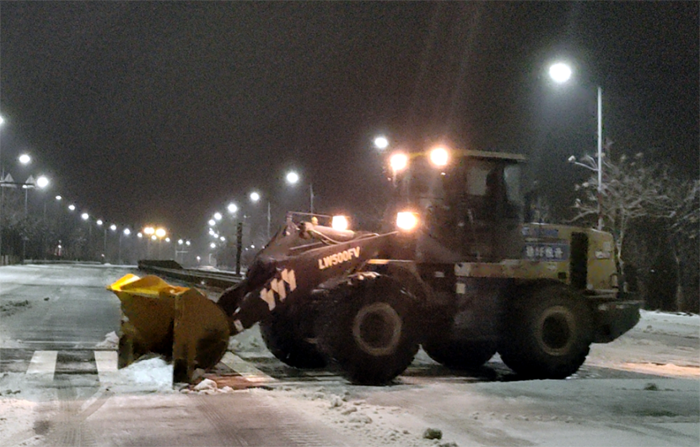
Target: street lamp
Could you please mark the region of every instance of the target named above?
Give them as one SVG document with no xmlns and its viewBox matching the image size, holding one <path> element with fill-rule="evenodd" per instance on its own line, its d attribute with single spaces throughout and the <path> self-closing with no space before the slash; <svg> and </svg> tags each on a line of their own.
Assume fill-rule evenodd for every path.
<svg viewBox="0 0 700 447">
<path fill-rule="evenodd" d="M 601 231 L 603 227 L 602 206 L 601 200 L 602 198 L 602 173 L 603 169 L 602 158 L 603 138 L 602 119 L 602 89 L 600 85 L 596 85 L 597 89 L 597 164 L 596 168 L 598 184 L 597 185 L 598 211 L 598 216 L 597 229 Z M 567 63 L 559 62 L 551 65 L 549 69 L 549 75 L 553 81 L 560 84 L 568 82 L 572 75 L 572 69 Z"/>
<path fill-rule="evenodd" d="M 103 257 L 106 253 L 107 249 L 107 229 L 105 225 L 104 230 L 104 234 L 103 253 Z M 96 224 L 98 227 L 102 227 L 104 223 L 101 219 L 96 220 Z"/>
<path fill-rule="evenodd" d="M 380 150 L 381 151 L 385 150 L 389 145 L 389 141 L 387 137 L 380 135 L 375 138 L 373 142 L 376 149 Z"/>
<path fill-rule="evenodd" d="M 286 180 L 288 184 L 292 185 L 296 185 L 300 180 L 299 174 L 294 171 L 291 171 L 286 174 Z M 313 187 L 312 183 L 309 183 L 309 195 L 310 213 L 313 214 L 314 212 L 314 196 Z"/>
<path fill-rule="evenodd" d="M 269 199 L 267 201 L 267 230 L 266 239 L 268 240 L 270 239 L 271 217 L 271 203 Z M 251 202 L 256 203 L 261 199 L 261 194 L 256 191 L 252 191 L 249 196 Z"/>
<path fill-rule="evenodd" d="M 119 237 L 118 248 L 118 260 L 119 264 L 123 264 L 122 257 L 122 236 L 130 237 L 131 231 L 129 228 L 124 228 L 124 230 L 120 233 Z"/>
</svg>

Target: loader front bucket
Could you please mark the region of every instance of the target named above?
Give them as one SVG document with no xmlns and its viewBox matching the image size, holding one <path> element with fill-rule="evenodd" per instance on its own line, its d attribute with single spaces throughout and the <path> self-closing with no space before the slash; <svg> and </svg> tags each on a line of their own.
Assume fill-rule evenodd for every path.
<svg viewBox="0 0 700 447">
<path fill-rule="evenodd" d="M 158 277 L 151 275 L 141 278 L 135 275 L 128 274 L 106 288 L 117 295 L 121 302 L 122 318 L 118 354 L 118 367 L 122 368 L 129 365 L 143 355 L 150 353 L 160 354 L 173 361 L 173 382 L 190 382 L 195 368 L 207 369 L 216 365 L 221 359 L 226 351 L 230 334 L 228 320 L 223 310 L 197 289 L 170 285 Z"/>
</svg>

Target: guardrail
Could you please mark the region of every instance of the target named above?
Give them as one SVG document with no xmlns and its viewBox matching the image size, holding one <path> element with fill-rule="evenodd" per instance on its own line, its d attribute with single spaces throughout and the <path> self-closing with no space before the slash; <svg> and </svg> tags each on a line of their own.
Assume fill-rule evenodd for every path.
<svg viewBox="0 0 700 447">
<path fill-rule="evenodd" d="M 235 285 L 242 281 L 243 277 L 232 272 L 213 272 L 194 269 L 185 269 L 177 262 L 170 260 L 138 260 L 138 266 L 139 270 L 164 276 L 180 280 L 198 286 L 225 289 Z"/>
</svg>

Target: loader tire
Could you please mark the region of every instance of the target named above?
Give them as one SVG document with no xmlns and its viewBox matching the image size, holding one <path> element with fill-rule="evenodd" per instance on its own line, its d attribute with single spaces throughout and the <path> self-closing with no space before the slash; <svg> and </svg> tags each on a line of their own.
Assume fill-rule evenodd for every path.
<svg viewBox="0 0 700 447">
<path fill-rule="evenodd" d="M 423 343 L 422 347 L 427 354 L 434 360 L 449 368 L 460 370 L 478 368 L 488 361 L 497 352 L 497 342 L 488 340 L 468 340 L 449 339 L 445 340 L 433 340 Z"/>
<path fill-rule="evenodd" d="M 552 285 L 537 288 L 519 303 L 514 304 L 506 315 L 505 329 L 499 345 L 499 354 L 506 365 L 524 378 L 546 379 L 563 379 L 576 372 L 586 359 L 592 339 L 592 330 L 591 313 L 583 299 L 565 286 Z"/>
<path fill-rule="evenodd" d="M 418 343 L 414 297 L 405 291 L 398 282 L 388 277 L 374 274 L 358 274 L 351 277 L 332 291 L 330 303 L 322 317 L 322 326 L 319 337 L 320 348 L 339 366 L 343 375 L 351 382 L 363 385 L 382 385 L 391 381 L 409 366 L 418 350 Z"/>
<path fill-rule="evenodd" d="M 296 368 L 307 369 L 324 368 L 327 363 L 325 356 L 320 352 L 315 342 L 311 338 L 313 334 L 305 334 L 305 325 L 301 315 L 288 309 L 275 309 L 269 318 L 260 322 L 260 330 L 262 338 L 270 352 L 278 359 L 288 365 Z"/>
</svg>

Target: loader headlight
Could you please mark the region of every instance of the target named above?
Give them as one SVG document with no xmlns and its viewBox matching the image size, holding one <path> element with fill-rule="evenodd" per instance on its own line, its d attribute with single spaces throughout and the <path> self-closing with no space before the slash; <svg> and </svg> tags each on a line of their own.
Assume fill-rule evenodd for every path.
<svg viewBox="0 0 700 447">
<path fill-rule="evenodd" d="M 439 167 L 443 167 L 447 165 L 449 161 L 450 157 L 449 151 L 445 148 L 441 146 L 434 148 L 430 151 L 429 156 L 430 161 L 434 166 Z"/>
<path fill-rule="evenodd" d="M 419 219 L 418 214 L 413 212 L 406 211 L 404 212 L 398 212 L 397 215 L 396 224 L 399 229 L 403 231 L 412 231 L 417 228 L 419 223 Z"/>
<path fill-rule="evenodd" d="M 408 165 L 408 157 L 405 153 L 397 152 L 392 155 L 390 159 L 390 166 L 394 174 L 404 170 Z"/>
<path fill-rule="evenodd" d="M 346 216 L 341 215 L 337 215 L 332 217 L 331 225 L 333 229 L 338 230 L 348 230 L 349 226 L 349 222 Z"/>
</svg>

